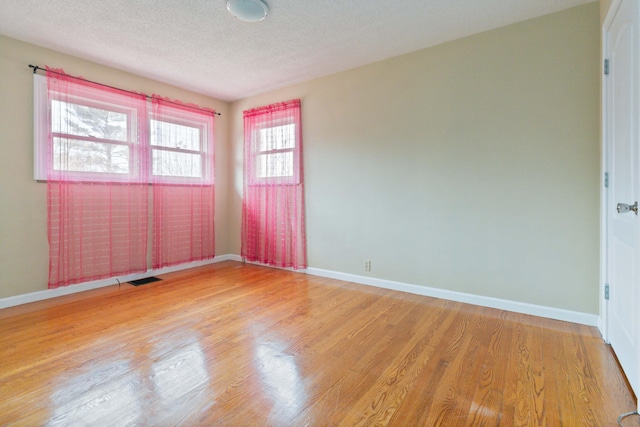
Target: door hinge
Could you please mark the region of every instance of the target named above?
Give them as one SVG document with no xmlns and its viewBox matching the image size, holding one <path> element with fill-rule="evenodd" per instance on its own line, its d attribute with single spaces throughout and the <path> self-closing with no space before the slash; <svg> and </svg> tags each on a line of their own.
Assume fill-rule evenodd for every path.
<svg viewBox="0 0 640 427">
<path fill-rule="evenodd" d="M 610 298 L 609 284 L 607 282 L 604 287 L 604 296 L 605 300 L 609 300 Z"/>
<path fill-rule="evenodd" d="M 609 75 L 610 70 L 609 59 L 604 59 L 604 75 Z"/>
<path fill-rule="evenodd" d="M 604 175 L 604 187 L 607 188 L 609 187 L 609 176 L 608 172 L 605 172 Z"/>
</svg>

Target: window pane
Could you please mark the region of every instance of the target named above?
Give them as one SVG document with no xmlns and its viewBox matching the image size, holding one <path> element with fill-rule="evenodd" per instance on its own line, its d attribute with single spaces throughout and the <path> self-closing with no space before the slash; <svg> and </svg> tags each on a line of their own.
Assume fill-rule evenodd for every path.
<svg viewBox="0 0 640 427">
<path fill-rule="evenodd" d="M 200 128 L 182 125 L 150 119 L 150 141 L 152 145 L 196 151 L 200 151 Z"/>
<path fill-rule="evenodd" d="M 257 162 L 256 169 L 256 174 L 258 178 L 287 177 L 293 176 L 293 152 L 289 151 L 289 152 L 276 153 L 259 155 L 256 158 Z"/>
<path fill-rule="evenodd" d="M 200 155 L 195 154 L 153 149 L 153 174 L 157 176 L 193 177 L 202 177 L 201 167 L 202 165 Z"/>
<path fill-rule="evenodd" d="M 130 155 L 128 146 L 56 137 L 53 140 L 53 169 L 59 171 L 94 172 L 126 174 L 129 173 Z"/>
<path fill-rule="evenodd" d="M 295 148 L 295 124 L 287 124 L 289 125 L 278 126 L 262 129 L 260 131 L 259 151 L 265 151 Z"/>
<path fill-rule="evenodd" d="M 53 133 L 62 133 L 70 135 L 74 135 L 99 138 L 125 142 L 128 140 L 127 125 L 127 114 L 83 105 L 54 100 L 53 99 L 51 112 L 52 128 Z"/>
</svg>

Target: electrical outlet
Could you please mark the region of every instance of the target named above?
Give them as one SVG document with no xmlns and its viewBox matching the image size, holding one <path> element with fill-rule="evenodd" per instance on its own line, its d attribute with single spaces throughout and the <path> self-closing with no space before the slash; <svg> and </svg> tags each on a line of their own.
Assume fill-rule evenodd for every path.
<svg viewBox="0 0 640 427">
<path fill-rule="evenodd" d="M 369 260 L 365 260 L 364 263 L 364 271 L 366 272 L 370 272 L 371 270 L 371 261 Z"/>
</svg>

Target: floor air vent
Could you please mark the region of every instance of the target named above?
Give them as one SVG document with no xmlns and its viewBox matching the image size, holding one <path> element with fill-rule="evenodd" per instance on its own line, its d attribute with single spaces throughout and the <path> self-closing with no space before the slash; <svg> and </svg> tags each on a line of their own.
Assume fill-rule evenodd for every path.
<svg viewBox="0 0 640 427">
<path fill-rule="evenodd" d="M 134 285 L 134 286 L 138 286 L 142 285 L 159 281 L 163 280 L 162 279 L 155 277 L 148 277 L 146 278 L 130 281 L 127 283 Z"/>
</svg>

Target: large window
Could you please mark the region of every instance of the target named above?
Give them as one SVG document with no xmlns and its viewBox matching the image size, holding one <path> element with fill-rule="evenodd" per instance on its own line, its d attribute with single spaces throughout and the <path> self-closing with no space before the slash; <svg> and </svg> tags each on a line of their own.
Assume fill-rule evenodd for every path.
<svg viewBox="0 0 640 427">
<path fill-rule="evenodd" d="M 132 146 L 131 131 L 135 125 L 132 112 L 120 109 L 111 105 L 102 105 L 80 99 L 74 103 L 55 100 L 51 102 L 53 158 L 53 169 L 59 171 L 85 172 L 115 174 L 132 174 L 130 158 L 135 151 Z"/>
<path fill-rule="evenodd" d="M 47 228 L 49 247 L 49 288 L 146 271 L 151 267 L 156 268 L 213 258 L 215 254 L 213 143 L 213 111 L 159 97 L 125 91 L 76 78 L 57 70 L 47 70 L 47 78 L 35 74 L 34 131 L 35 160 L 34 177 L 47 182 Z M 152 247 L 152 257 L 146 256 Z"/>
<path fill-rule="evenodd" d="M 161 119 L 155 116 L 149 104 L 144 112 L 123 106 L 116 94 L 79 89 L 77 94 L 71 97 L 67 94 L 58 98 L 55 93 L 47 95 L 47 81 L 45 76 L 35 75 L 35 158 L 34 177 L 38 180 L 46 180 L 49 168 L 49 178 L 57 172 L 66 180 L 77 181 L 117 181 L 140 180 L 152 182 L 187 184 L 192 183 L 213 182 L 213 164 L 212 160 L 213 144 L 213 119 L 211 114 L 199 114 L 184 108 L 171 109 L 171 115 L 164 114 Z M 149 156 L 148 162 L 141 159 L 149 168 L 140 168 L 136 156 Z"/>
</svg>

